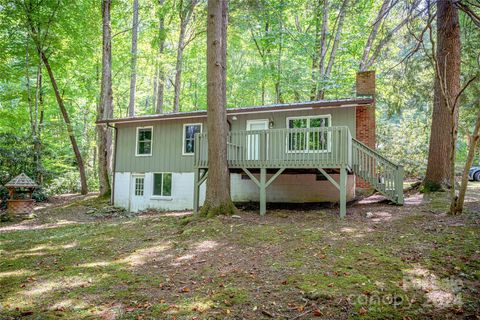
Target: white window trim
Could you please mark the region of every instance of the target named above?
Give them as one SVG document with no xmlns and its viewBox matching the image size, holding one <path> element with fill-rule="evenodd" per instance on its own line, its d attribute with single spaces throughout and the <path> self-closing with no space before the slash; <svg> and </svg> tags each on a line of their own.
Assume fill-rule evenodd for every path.
<svg viewBox="0 0 480 320">
<path fill-rule="evenodd" d="M 154 137 L 154 133 L 153 126 L 143 126 L 141 127 L 136 127 L 136 135 L 135 152 L 135 156 L 137 157 L 152 156 L 153 146 Z M 138 152 L 138 148 L 139 130 L 142 129 L 151 129 L 151 144 L 150 153 L 148 154 L 139 154 Z"/>
<path fill-rule="evenodd" d="M 267 128 L 264 130 L 268 130 L 269 128 L 269 119 L 253 119 L 251 120 L 247 120 L 246 123 L 246 129 L 247 131 L 250 130 L 249 127 L 250 124 L 255 123 L 265 123 L 267 124 Z M 254 129 L 253 131 L 255 131 Z"/>
<path fill-rule="evenodd" d="M 145 195 L 145 174 L 141 173 L 132 173 L 131 176 L 132 182 L 131 182 L 133 185 L 132 196 L 137 197 L 144 197 Z M 139 196 L 136 195 L 136 184 L 135 182 L 137 178 L 143 178 L 144 182 L 143 187 L 143 195 Z"/>
<path fill-rule="evenodd" d="M 185 144 L 186 134 L 185 130 L 186 126 L 199 125 L 200 127 L 200 133 L 204 132 L 203 131 L 203 124 L 201 123 L 185 123 L 184 125 L 183 123 L 182 146 L 182 155 L 185 156 L 190 156 L 194 155 L 194 152 L 190 153 L 186 153 L 185 150 Z"/>
<path fill-rule="evenodd" d="M 153 200 L 162 200 L 169 201 L 173 200 L 173 184 L 174 186 L 173 172 L 152 172 L 152 194 L 150 198 Z M 154 195 L 154 188 L 155 178 L 155 174 L 162 174 L 162 190 L 163 188 L 163 174 L 171 174 L 171 195 L 169 196 L 158 195 Z"/>
<path fill-rule="evenodd" d="M 320 153 L 331 152 L 331 132 L 329 132 L 327 138 L 327 149 L 325 150 L 308 150 L 310 149 L 303 150 L 289 150 L 288 145 L 289 140 L 289 135 L 287 135 L 286 142 L 286 153 Z M 332 127 L 331 114 L 327 114 L 325 115 L 321 115 L 301 116 L 287 117 L 286 120 L 286 128 L 289 129 L 289 120 L 307 119 L 307 128 L 310 128 L 310 119 L 315 118 L 326 118 L 330 121 L 328 121 L 329 125 L 326 127 Z M 307 142 L 308 140 L 308 132 L 307 134 Z"/>
</svg>

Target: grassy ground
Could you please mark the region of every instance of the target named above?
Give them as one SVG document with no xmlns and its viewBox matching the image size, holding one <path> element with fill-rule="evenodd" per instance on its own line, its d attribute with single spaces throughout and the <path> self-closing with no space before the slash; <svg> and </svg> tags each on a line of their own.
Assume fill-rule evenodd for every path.
<svg viewBox="0 0 480 320">
<path fill-rule="evenodd" d="M 480 183 L 470 187 L 466 214 L 456 217 L 444 215 L 446 194 L 441 194 L 429 199 L 417 194 L 409 195 L 406 206 L 400 207 L 377 202 L 374 197 L 349 206 L 347 219 L 339 220 L 336 209 L 270 210 L 263 221 L 255 212 L 239 211 L 241 218 L 221 217 L 207 220 L 197 219 L 186 213 L 148 213 L 134 218 L 94 214 L 106 204 L 94 198 L 77 198 L 39 211 L 36 220 L 0 224 L 0 319 L 49 319 L 53 318 L 76 319 L 250 319 L 371 318 L 413 319 L 430 318 L 480 318 Z"/>
</svg>

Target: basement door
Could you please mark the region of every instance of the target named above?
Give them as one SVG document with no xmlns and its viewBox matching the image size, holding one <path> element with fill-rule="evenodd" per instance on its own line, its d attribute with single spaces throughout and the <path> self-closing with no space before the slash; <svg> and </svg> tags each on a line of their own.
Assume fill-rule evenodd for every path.
<svg viewBox="0 0 480 320">
<path fill-rule="evenodd" d="M 131 189 L 130 196 L 130 212 L 137 212 L 143 209 L 145 202 L 144 194 L 145 192 L 145 175 L 141 174 L 132 174 L 131 184 L 130 191 Z"/>
<path fill-rule="evenodd" d="M 247 160 L 260 160 L 260 134 L 258 133 L 247 134 Z M 260 120 L 247 120 L 247 126 L 246 131 L 268 130 L 269 120 L 267 119 L 262 119 Z"/>
</svg>

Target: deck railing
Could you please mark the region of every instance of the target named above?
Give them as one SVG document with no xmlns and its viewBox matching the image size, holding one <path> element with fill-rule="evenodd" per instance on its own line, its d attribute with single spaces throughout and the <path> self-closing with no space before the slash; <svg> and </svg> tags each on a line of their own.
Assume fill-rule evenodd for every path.
<svg viewBox="0 0 480 320">
<path fill-rule="evenodd" d="M 352 138 L 348 127 L 328 127 L 320 128 L 272 129 L 268 130 L 234 131 L 229 133 L 227 139 L 227 159 L 229 168 L 309 168 L 346 168 L 352 171 L 389 199 L 399 204 L 403 204 L 403 167 L 392 162 L 371 148 Z M 200 133 L 195 135 L 195 150 L 194 165 L 198 168 L 208 168 L 208 133 Z"/>
<path fill-rule="evenodd" d="M 390 200 L 399 204 L 403 204 L 403 167 L 392 162 L 367 146 L 355 139 L 352 139 L 352 168 L 356 175 L 360 177 L 381 193 L 385 195 Z"/>
<path fill-rule="evenodd" d="M 227 156 L 229 168 L 280 168 L 284 167 L 293 168 L 334 168 L 344 166 L 350 166 L 352 161 L 352 138 L 348 127 L 328 127 L 324 128 L 307 128 L 234 131 L 228 133 Z M 195 134 L 195 167 L 208 167 L 208 133 Z"/>
</svg>

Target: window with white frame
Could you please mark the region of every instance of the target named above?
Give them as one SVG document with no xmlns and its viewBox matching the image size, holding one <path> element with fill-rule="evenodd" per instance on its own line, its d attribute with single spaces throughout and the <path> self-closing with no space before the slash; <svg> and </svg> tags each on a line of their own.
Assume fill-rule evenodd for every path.
<svg viewBox="0 0 480 320">
<path fill-rule="evenodd" d="M 136 140 L 136 155 L 139 156 L 148 156 L 152 155 L 153 130 L 153 127 L 138 127 L 137 129 Z"/>
<path fill-rule="evenodd" d="M 293 132 L 289 132 L 287 144 L 287 150 L 290 152 L 321 152 L 329 150 L 330 132 L 327 130 L 293 130 Z M 329 114 L 324 116 L 293 117 L 287 119 L 287 127 L 291 129 L 326 128 L 331 126 L 331 118 Z"/>
<path fill-rule="evenodd" d="M 135 180 L 135 196 L 143 196 L 144 194 L 144 177 L 136 177 Z"/>
<path fill-rule="evenodd" d="M 168 197 L 172 195 L 172 173 L 154 173 L 153 176 L 153 196 L 155 196 Z"/>
<path fill-rule="evenodd" d="M 184 124 L 183 129 L 183 149 L 182 153 L 185 155 L 190 155 L 194 153 L 194 148 L 195 140 L 194 138 L 196 133 L 201 133 L 202 131 L 202 125 L 201 123 L 198 123 L 194 124 Z"/>
</svg>

